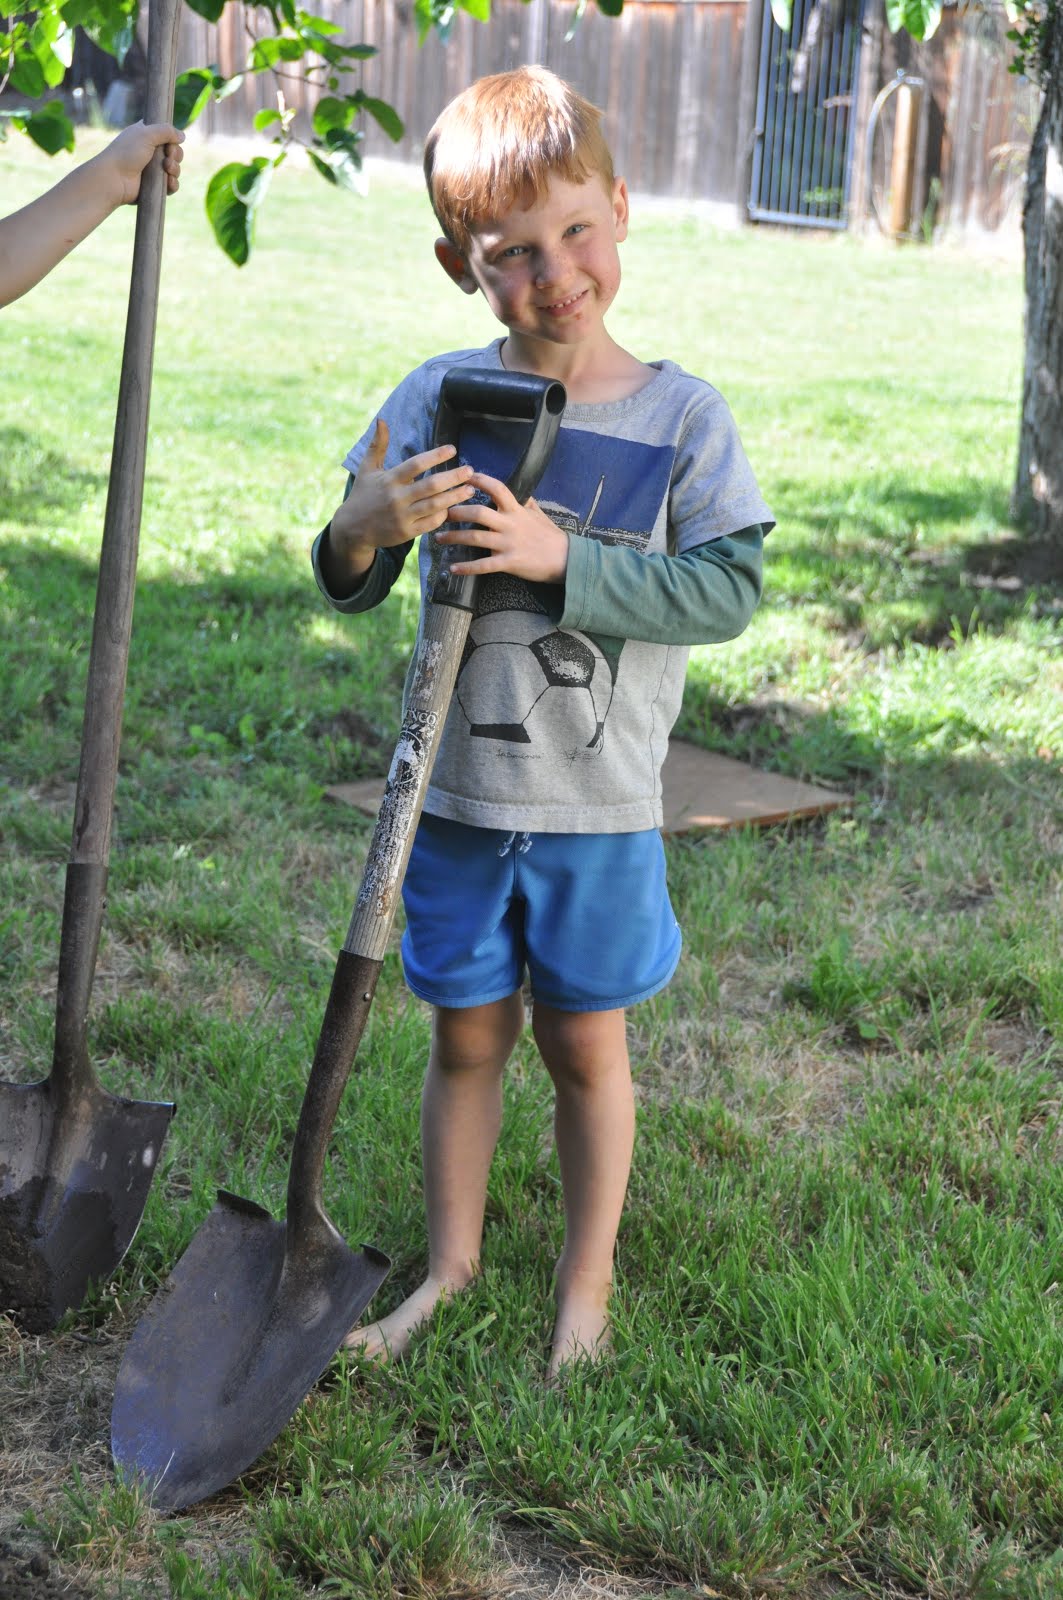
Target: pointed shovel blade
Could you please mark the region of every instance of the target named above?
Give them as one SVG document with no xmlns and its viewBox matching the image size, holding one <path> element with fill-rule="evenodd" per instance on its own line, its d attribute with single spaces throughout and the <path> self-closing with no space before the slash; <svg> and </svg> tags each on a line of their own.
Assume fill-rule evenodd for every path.
<svg viewBox="0 0 1063 1600">
<path fill-rule="evenodd" d="M 203 1499 L 232 1482 L 269 1447 L 322 1375 L 390 1269 L 390 1259 L 369 1245 L 354 1252 L 331 1226 L 308 1249 L 290 1249 L 285 1224 L 254 1203 L 224 1191 L 133 1333 L 119 1371 L 112 1413 L 112 1453 L 117 1466 L 159 1509 L 179 1509 Z"/>
</svg>

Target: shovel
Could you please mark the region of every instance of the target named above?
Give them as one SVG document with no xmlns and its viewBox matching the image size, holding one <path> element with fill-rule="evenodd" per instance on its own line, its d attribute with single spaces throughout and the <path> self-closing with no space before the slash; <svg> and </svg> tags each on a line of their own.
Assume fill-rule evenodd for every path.
<svg viewBox="0 0 1063 1600">
<path fill-rule="evenodd" d="M 103 918 L 141 513 L 166 187 L 161 149 L 143 175 L 138 202 L 128 310 L 91 647 L 70 860 L 67 866 L 58 969 L 55 1036 L 50 1076 L 38 1084 L 0 1084 L 0 1311 L 8 1311 L 30 1332 L 53 1328 L 67 1308 L 81 1304 L 90 1281 L 107 1278 L 125 1254 L 139 1223 L 174 1105 L 133 1101 L 107 1094 L 98 1083 L 87 1053 L 87 1017 Z M 146 121 L 164 122 L 171 116 L 180 0 L 151 0 Z"/>
<path fill-rule="evenodd" d="M 363 1031 L 391 933 L 400 890 L 475 603 L 476 580 L 438 570 L 426 609 L 402 725 L 346 940 L 340 952 L 298 1122 L 289 1172 L 286 1222 L 256 1204 L 224 1191 L 134 1331 L 118 1373 L 112 1416 L 112 1451 L 117 1467 L 160 1509 L 179 1509 L 207 1497 L 235 1479 L 267 1449 L 318 1380 L 389 1271 L 389 1258 L 369 1245 L 353 1252 L 329 1220 L 322 1201 L 323 1169 L 333 1124 Z M 458 368 L 445 375 L 436 419 L 435 443 L 458 443 L 463 417 L 482 419 L 497 432 L 499 424 L 530 424 L 530 437 L 508 486 L 521 502 L 534 490 L 553 448 L 566 398 L 563 385 L 529 375 Z"/>
</svg>

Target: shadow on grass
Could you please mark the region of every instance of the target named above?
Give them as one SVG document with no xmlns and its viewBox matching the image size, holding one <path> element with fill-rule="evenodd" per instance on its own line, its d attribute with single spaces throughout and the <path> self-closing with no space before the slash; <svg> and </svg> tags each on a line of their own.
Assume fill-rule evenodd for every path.
<svg viewBox="0 0 1063 1600">
<path fill-rule="evenodd" d="M 269 565 L 182 582 L 149 578 L 138 585 L 124 723 L 123 759 L 171 796 L 205 769 L 250 779 L 273 762 L 323 785 L 385 773 L 398 731 L 401 686 L 413 641 L 415 606 L 391 604 L 359 618 L 338 643 L 314 636 L 326 610 L 309 573 L 280 554 Z M 842 702 L 825 710 L 779 694 L 746 705 L 723 702 L 691 679 L 676 734 L 758 766 L 815 782 L 874 794 L 906 772 L 908 792 L 929 791 L 946 776 L 951 790 L 1002 794 L 1026 783 L 1045 783 L 1046 767 L 1015 752 L 969 753 L 985 742 L 983 732 L 954 705 L 935 710 L 891 708 L 887 737 L 860 725 Z M 0 562 L 8 569 L 7 602 L 12 624 L 5 650 L 6 676 L 15 687 L 0 706 L 0 730 L 10 780 L 28 784 L 75 773 L 94 589 L 94 564 L 42 549 L 0 544 Z M 72 655 L 74 637 L 84 645 Z"/>
<path fill-rule="evenodd" d="M 188 759 L 213 766 L 279 759 L 323 782 L 357 778 L 385 768 L 397 729 L 401 689 L 410 641 L 396 625 L 397 607 L 388 607 L 351 630 L 350 646 L 315 641 L 311 634 L 327 610 L 316 590 L 308 561 L 304 571 L 281 556 L 259 567 L 190 580 L 138 578 L 123 719 L 122 763 L 149 755 L 165 763 Z M 46 774 L 31 765 L 52 759 L 72 778 L 76 770 L 95 597 L 96 561 L 45 548 L 0 542 L 8 623 L 2 654 L 7 691 L 0 703 L 0 735 L 7 773 L 21 781 L 42 781 Z"/>
<path fill-rule="evenodd" d="M 946 494 L 921 488 L 901 477 L 870 478 L 829 488 L 818 503 L 809 505 L 809 484 L 783 481 L 775 499 L 780 525 L 767 546 L 766 592 L 815 606 L 820 621 L 866 649 L 875 650 L 906 640 L 934 646 L 974 623 L 991 632 L 1004 629 L 1028 601 L 1034 613 L 1058 611 L 1058 588 L 1063 575 L 1063 549 L 1019 538 L 1010 527 L 1006 496 L 980 479 L 969 479 Z M 957 524 L 978 533 L 961 539 L 942 532 Z M 786 532 L 788 518 L 814 535 L 794 537 Z"/>
<path fill-rule="evenodd" d="M 78 509 L 86 499 L 99 493 L 107 486 L 107 475 L 72 468 L 68 460 L 44 448 L 34 435 L 17 428 L 0 428 L 0 506 L 6 519 L 33 525 L 54 523 L 56 513 Z"/>
</svg>

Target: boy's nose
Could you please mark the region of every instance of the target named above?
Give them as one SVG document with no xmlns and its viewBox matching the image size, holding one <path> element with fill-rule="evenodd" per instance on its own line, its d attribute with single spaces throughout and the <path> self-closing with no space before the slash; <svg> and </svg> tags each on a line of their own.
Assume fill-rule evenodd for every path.
<svg viewBox="0 0 1063 1600">
<path fill-rule="evenodd" d="M 535 273 L 534 280 L 537 288 L 542 288 L 558 281 L 562 271 L 560 258 L 552 254 L 543 253 L 538 258 L 535 265 Z"/>
</svg>

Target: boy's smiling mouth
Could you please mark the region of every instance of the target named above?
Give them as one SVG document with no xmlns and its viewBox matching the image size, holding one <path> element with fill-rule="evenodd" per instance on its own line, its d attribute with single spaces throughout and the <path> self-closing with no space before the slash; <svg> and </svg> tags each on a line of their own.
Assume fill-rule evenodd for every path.
<svg viewBox="0 0 1063 1600">
<path fill-rule="evenodd" d="M 553 316 L 565 313 L 581 302 L 587 294 L 588 290 L 583 290 L 567 298 L 543 305 L 542 309 Z"/>
</svg>

